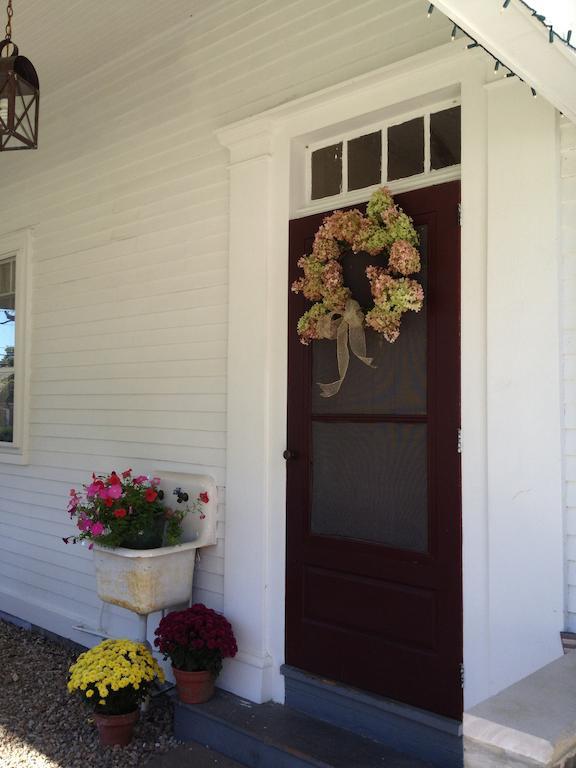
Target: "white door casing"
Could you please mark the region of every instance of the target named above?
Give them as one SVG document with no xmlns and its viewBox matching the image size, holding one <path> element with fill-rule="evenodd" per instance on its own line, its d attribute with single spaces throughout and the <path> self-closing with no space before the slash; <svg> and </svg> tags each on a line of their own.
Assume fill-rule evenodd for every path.
<svg viewBox="0 0 576 768">
<path fill-rule="evenodd" d="M 548 255 L 546 275 L 540 275 L 541 243 L 556 243 L 552 212 L 555 202 L 555 111 L 542 100 L 536 105 L 521 85 L 508 82 L 486 87 L 487 69 L 483 53 L 469 52 L 458 42 L 414 57 L 271 110 L 218 131 L 219 141 L 230 149 L 230 229 L 227 480 L 224 609 L 237 631 L 240 654 L 226 665 L 219 684 L 253 701 L 284 700 L 284 684 L 279 669 L 284 660 L 285 468 L 282 453 L 286 446 L 288 220 L 300 213 L 301 157 L 308 136 L 373 121 L 379 112 L 430 100 L 437 92 L 459 92 L 462 106 L 462 438 L 465 704 L 466 708 L 558 655 L 563 602 L 562 529 L 557 277 L 553 252 Z M 519 345 L 518 335 L 504 341 L 509 313 L 515 312 L 514 329 L 522 329 L 523 314 L 533 332 L 530 316 L 537 298 L 544 314 L 530 344 Z M 514 431 L 536 407 L 544 433 L 519 460 L 506 460 L 526 443 L 526 430 Z M 527 637 L 517 613 L 512 627 L 506 619 L 511 600 L 524 607 L 531 600 L 531 636 Z M 510 280 L 521 265 L 523 272 L 516 305 L 502 287 L 501 275 Z M 535 243 L 522 233 L 520 222 L 538 214 L 543 225 Z M 536 118 L 537 129 L 518 147 L 518 126 Z M 513 182 L 515 171 L 523 172 L 522 208 L 515 206 Z M 530 492 L 517 494 L 536 463 L 543 479 L 535 476 Z M 499 224 L 503 197 L 515 231 Z M 503 411 L 510 422 L 503 441 L 501 432 Z M 533 567 L 541 551 L 547 553 L 539 569 Z M 530 388 L 522 388 L 528 370 L 531 376 Z M 515 541 L 510 543 L 511 525 L 516 525 Z M 486 254 L 490 243 L 498 260 Z M 508 123 L 497 123 L 500 111 Z M 542 222 L 542 205 L 548 211 Z"/>
</svg>

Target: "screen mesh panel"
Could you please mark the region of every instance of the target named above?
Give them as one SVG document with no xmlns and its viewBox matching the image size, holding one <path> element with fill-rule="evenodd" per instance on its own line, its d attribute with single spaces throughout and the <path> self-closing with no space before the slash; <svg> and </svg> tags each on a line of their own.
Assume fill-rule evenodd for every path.
<svg viewBox="0 0 576 768">
<path fill-rule="evenodd" d="M 426 301 L 420 313 L 408 312 L 403 316 L 400 336 L 393 344 L 388 343 L 382 335 L 370 329 L 366 330 L 367 350 L 376 368 L 370 368 L 351 355 L 349 368 L 339 393 L 329 398 L 322 398 L 318 382 L 326 383 L 338 380 L 336 341 L 313 341 L 312 412 L 320 414 L 330 413 L 374 414 L 378 413 L 424 415 L 426 411 L 427 388 L 426 383 L 427 326 Z M 344 266 L 345 282 L 351 288 L 353 296 L 365 307 L 369 300 L 361 293 L 361 283 L 369 291 L 369 284 L 364 272 L 368 263 L 378 264 L 378 259 L 373 257 L 364 258 L 363 254 L 345 255 L 346 262 Z M 422 269 L 417 278 L 424 288 L 425 296 L 427 288 L 427 228 L 422 226 L 417 228 L 419 234 Z M 356 266 L 358 274 L 352 274 Z"/>
<path fill-rule="evenodd" d="M 312 533 L 378 542 L 396 548 L 426 552 L 428 538 L 427 487 L 427 428 L 425 424 L 367 423 L 329 423 L 315 422 L 312 426 L 312 462 L 311 529 Z"/>
</svg>

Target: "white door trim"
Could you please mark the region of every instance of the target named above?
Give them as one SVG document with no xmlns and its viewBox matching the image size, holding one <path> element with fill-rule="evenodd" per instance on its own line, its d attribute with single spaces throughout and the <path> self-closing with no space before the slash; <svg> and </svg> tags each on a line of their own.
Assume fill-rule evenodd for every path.
<svg viewBox="0 0 576 768">
<path fill-rule="evenodd" d="M 224 609 L 238 630 L 240 653 L 237 660 L 228 664 L 221 679 L 223 686 L 255 701 L 284 700 L 284 685 L 279 669 L 284 659 L 285 546 L 285 469 L 282 453 L 285 447 L 286 404 L 288 220 L 299 206 L 291 166 L 304 136 L 366 116 L 368 123 L 378 111 L 449 88 L 459 89 L 462 97 L 463 158 L 462 175 L 464 206 L 472 212 L 463 231 L 463 245 L 469 255 L 463 266 L 463 390 L 466 394 L 463 428 L 472 448 L 463 460 L 464 504 L 468 515 L 474 518 L 473 535 L 477 538 L 487 537 L 481 526 L 485 518 L 485 419 L 485 371 L 479 349 L 484 349 L 485 305 L 483 292 L 465 287 L 485 285 L 484 198 L 485 181 L 484 148 L 477 140 L 477 124 L 482 121 L 483 64 L 479 58 L 456 43 L 427 52 L 221 129 L 217 137 L 230 151 L 230 283 L 228 375 L 227 503 Z M 476 608 L 471 632 L 470 654 L 479 654 L 486 628 L 481 602 L 486 578 L 477 567 L 472 583 L 465 578 L 465 589 L 476 591 Z M 465 151 L 474 142 L 474 153 Z"/>
</svg>

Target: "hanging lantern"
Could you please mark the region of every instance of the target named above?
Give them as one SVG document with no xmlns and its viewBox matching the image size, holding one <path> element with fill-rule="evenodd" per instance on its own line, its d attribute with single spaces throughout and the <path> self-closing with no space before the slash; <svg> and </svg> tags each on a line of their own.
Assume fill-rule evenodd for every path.
<svg viewBox="0 0 576 768">
<path fill-rule="evenodd" d="M 6 34 L 5 38 L 0 44 L 0 151 L 6 151 L 22 149 L 36 149 L 38 137 L 39 84 L 38 77 L 33 65 L 27 58 L 19 55 L 18 47 L 11 40 L 12 29 L 11 24 L 13 14 L 12 0 L 8 0 Z"/>
</svg>

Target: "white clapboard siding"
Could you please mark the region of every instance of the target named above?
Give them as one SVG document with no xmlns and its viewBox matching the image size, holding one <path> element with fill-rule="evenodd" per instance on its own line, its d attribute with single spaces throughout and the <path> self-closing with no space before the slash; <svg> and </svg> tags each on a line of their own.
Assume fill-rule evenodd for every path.
<svg viewBox="0 0 576 768">
<path fill-rule="evenodd" d="M 0 465 L 0 609 L 87 643 L 95 640 L 72 630 L 74 622 L 95 626 L 100 619 L 91 554 L 80 546 L 64 545 L 61 538 L 74 532 L 65 510 L 70 486 L 79 487 L 92 473 L 132 467 L 135 472 L 166 471 L 209 473 L 219 486 L 217 544 L 199 553 L 193 597 L 221 610 L 224 580 L 228 219 L 228 154 L 216 141 L 215 130 L 228 123 L 447 42 L 451 25 L 438 12 L 428 21 L 423 0 L 357 0 L 213 0 L 209 3 L 195 2 L 181 24 L 127 47 L 119 32 L 118 58 L 103 57 L 103 64 L 92 72 L 78 51 L 60 67 L 52 57 L 46 65 L 47 88 L 42 93 L 40 150 L 2 156 L 2 177 L 11 180 L 0 188 L 0 234 L 33 227 L 29 465 Z M 102 613 L 102 625 L 112 634 L 131 632 L 129 613 L 108 605 Z M 86 36 L 86 57 L 94 56 L 91 34 L 92 5 L 86 0 L 86 23 L 67 36 Z M 39 25 L 28 34 L 30 56 L 42 38 L 42 19 L 29 13 L 21 22 Z M 68 16 L 57 27 L 65 44 Z M 70 83 L 75 62 L 81 77 Z"/>
<path fill-rule="evenodd" d="M 565 514 L 567 576 L 567 628 L 576 632 L 576 126 L 565 121 L 561 126 L 561 207 L 562 292 L 563 346 L 562 350 L 564 389 Z"/>
</svg>

